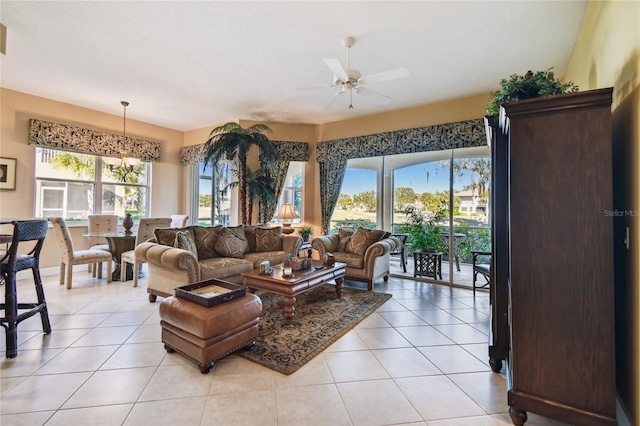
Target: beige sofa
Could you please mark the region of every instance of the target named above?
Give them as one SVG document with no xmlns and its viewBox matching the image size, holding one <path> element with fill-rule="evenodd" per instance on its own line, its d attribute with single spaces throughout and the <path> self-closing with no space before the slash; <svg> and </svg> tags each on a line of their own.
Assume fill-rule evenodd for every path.
<svg viewBox="0 0 640 426">
<path fill-rule="evenodd" d="M 136 258 L 148 265 L 147 290 L 150 302 L 155 302 L 157 296 L 165 297 L 173 295 L 176 287 L 212 278 L 238 283 L 242 282 L 241 273 L 257 268 L 262 261 L 269 261 L 272 266 L 291 256 L 297 256 L 303 240 L 298 236 L 281 234 L 281 227 L 271 228 L 241 225 L 236 227 L 209 227 L 191 226 L 179 229 L 155 229 L 155 238 L 137 246 L 135 250 Z"/>
<path fill-rule="evenodd" d="M 381 230 L 370 230 L 358 227 L 357 231 L 342 229 L 336 234 L 323 236 L 313 239 L 311 244 L 313 249 L 317 250 L 322 260 L 325 253 L 332 253 L 338 262 L 343 262 L 347 265 L 345 279 L 367 283 L 368 290 L 372 290 L 374 281 L 382 277 L 387 282 L 389 273 L 389 260 L 390 252 L 397 249 L 400 244 L 397 238 L 391 237 L 388 232 Z"/>
</svg>

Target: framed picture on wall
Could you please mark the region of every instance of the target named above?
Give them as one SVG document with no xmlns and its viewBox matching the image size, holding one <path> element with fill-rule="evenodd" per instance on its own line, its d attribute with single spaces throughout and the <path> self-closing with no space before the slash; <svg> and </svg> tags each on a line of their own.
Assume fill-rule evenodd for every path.
<svg viewBox="0 0 640 426">
<path fill-rule="evenodd" d="M 5 190 L 15 190 L 16 172 L 16 166 L 17 160 L 14 158 L 8 158 L 0 157 L 0 189 Z"/>
</svg>

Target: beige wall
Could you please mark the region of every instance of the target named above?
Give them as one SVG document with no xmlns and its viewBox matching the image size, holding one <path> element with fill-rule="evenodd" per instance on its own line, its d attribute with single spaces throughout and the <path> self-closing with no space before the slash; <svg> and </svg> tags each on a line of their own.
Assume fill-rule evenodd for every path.
<svg viewBox="0 0 640 426">
<path fill-rule="evenodd" d="M 612 111 L 614 154 L 614 209 L 635 211 L 636 214 L 616 218 L 614 228 L 615 232 L 616 304 L 617 387 L 618 393 L 632 424 L 640 425 L 640 218 L 637 214 L 640 208 L 640 1 L 592 1 L 588 5 L 565 78 L 578 84 L 581 90 L 614 87 Z M 630 229 L 630 250 L 623 247 L 625 227 Z"/>
<path fill-rule="evenodd" d="M 6 89 L 0 89 L 0 157 L 17 158 L 16 191 L 0 190 L 0 219 L 32 218 L 35 210 L 35 172 L 35 147 L 28 144 L 29 119 L 34 118 L 116 133 L 122 132 L 122 116 L 111 115 Z M 160 142 L 162 146 L 161 161 L 153 165 L 152 176 L 152 184 L 149 215 L 164 216 L 184 211 L 184 185 L 178 152 L 183 143 L 183 133 L 133 120 L 127 119 L 127 135 Z M 45 268 L 59 264 L 59 256 L 56 251 L 55 237 L 51 229 L 41 259 L 41 266 Z M 85 229 L 71 230 L 77 248 L 84 248 L 86 240 L 82 235 Z"/>
</svg>

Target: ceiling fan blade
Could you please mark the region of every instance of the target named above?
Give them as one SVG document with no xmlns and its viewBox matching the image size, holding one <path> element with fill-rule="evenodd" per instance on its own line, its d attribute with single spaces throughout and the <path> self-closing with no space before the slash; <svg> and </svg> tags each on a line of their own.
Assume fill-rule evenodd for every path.
<svg viewBox="0 0 640 426">
<path fill-rule="evenodd" d="M 356 92 L 357 94 L 373 99 L 382 104 L 386 104 L 390 102 L 392 98 L 375 91 L 362 87 L 357 87 Z"/>
<path fill-rule="evenodd" d="M 405 68 L 398 68 L 391 70 L 361 77 L 358 81 L 361 84 L 368 84 L 377 83 L 381 82 L 405 77 L 409 75 L 409 71 Z"/>
<path fill-rule="evenodd" d="M 346 92 L 339 91 L 334 94 L 324 106 L 323 109 L 324 110 L 332 108 L 335 104 L 335 103 L 339 96 L 344 94 Z"/>
<path fill-rule="evenodd" d="M 333 73 L 338 78 L 343 81 L 348 81 L 349 79 L 345 70 L 338 60 L 333 58 L 324 58 L 324 62 Z"/>
</svg>

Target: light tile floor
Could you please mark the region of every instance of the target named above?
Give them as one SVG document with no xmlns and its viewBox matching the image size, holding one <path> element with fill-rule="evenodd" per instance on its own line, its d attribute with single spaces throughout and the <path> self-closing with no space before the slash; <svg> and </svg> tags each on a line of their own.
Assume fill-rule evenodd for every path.
<svg viewBox="0 0 640 426">
<path fill-rule="evenodd" d="M 504 374 L 492 373 L 487 363 L 487 336 L 490 309 L 487 292 L 480 292 L 474 298 L 469 290 L 399 278 L 376 284 L 375 291 L 391 293 L 394 297 L 318 356 L 292 375 L 286 376 L 233 355 L 218 362 L 210 374 L 205 375 L 179 355 L 166 353 L 161 342 L 157 303 L 148 303 L 145 278 L 136 289 L 131 282 L 107 284 L 80 270 L 74 274 L 74 287 L 69 290 L 57 284 L 57 276 L 43 277 L 53 331 L 49 336 L 43 335 L 38 315 L 19 325 L 19 356 L 12 359 L 4 358 L 5 343 L 4 328 L 0 337 L 0 425 L 20 425 L 351 425 L 511 425 L 507 410 Z M 19 301 L 35 300 L 32 279 L 18 281 Z M 561 423 L 530 413 L 528 425 L 557 425 Z"/>
</svg>

